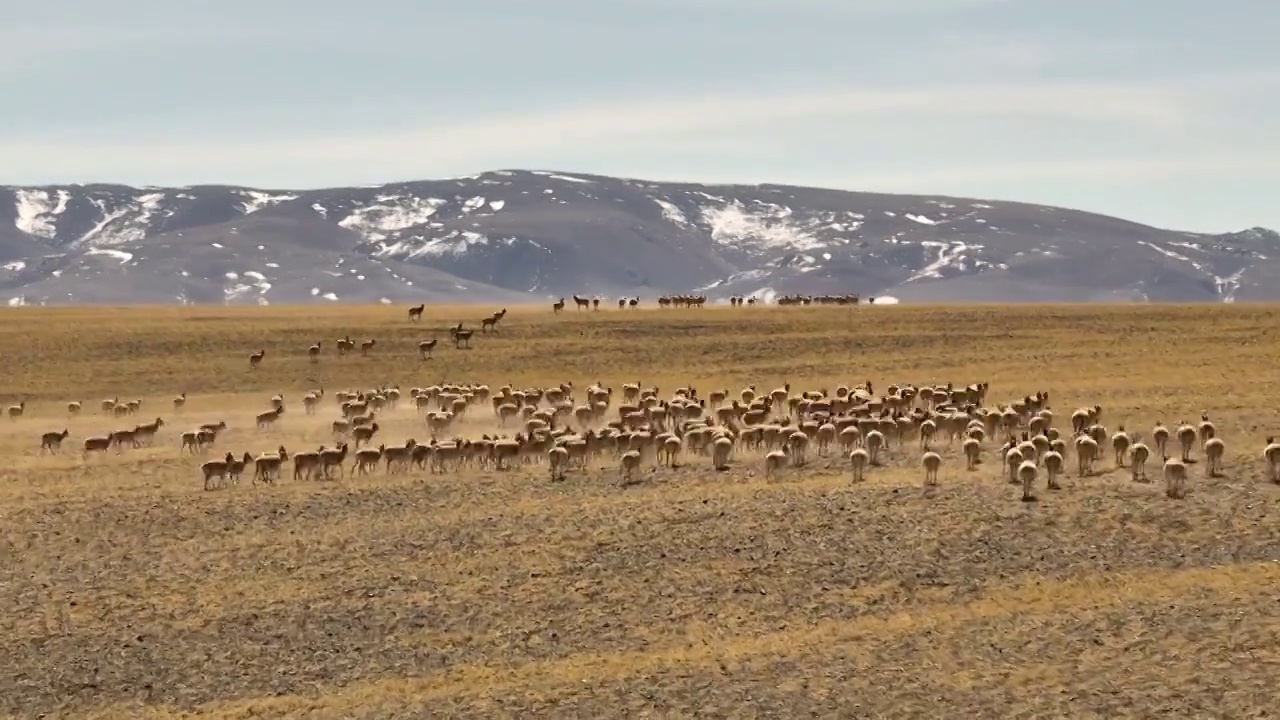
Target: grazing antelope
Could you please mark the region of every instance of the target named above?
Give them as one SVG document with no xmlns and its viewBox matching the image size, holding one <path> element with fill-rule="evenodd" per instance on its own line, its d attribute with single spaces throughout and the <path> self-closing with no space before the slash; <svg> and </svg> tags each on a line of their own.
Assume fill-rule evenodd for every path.
<svg viewBox="0 0 1280 720">
<path fill-rule="evenodd" d="M 265 351 L 264 349 L 249 355 L 250 370 L 256 370 L 265 356 Z"/>
<path fill-rule="evenodd" d="M 41 444 L 41 453 L 47 451 L 51 453 L 55 453 L 59 451 L 63 440 L 69 436 L 69 430 L 64 428 L 62 432 L 47 432 L 42 435 Z"/>
<path fill-rule="evenodd" d="M 81 411 L 81 403 L 77 401 L 72 401 L 67 404 L 67 411 L 69 416 L 78 416 Z"/>
</svg>

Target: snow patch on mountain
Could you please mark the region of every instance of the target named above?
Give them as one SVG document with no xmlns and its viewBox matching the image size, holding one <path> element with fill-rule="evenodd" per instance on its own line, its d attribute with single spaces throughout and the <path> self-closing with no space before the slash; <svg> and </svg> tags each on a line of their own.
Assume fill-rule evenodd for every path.
<svg viewBox="0 0 1280 720">
<path fill-rule="evenodd" d="M 51 196 L 48 191 L 40 189 L 15 189 L 16 212 L 15 225 L 19 230 L 40 238 L 51 239 L 56 236 L 56 220 L 65 210 L 72 195 L 65 190 L 58 190 Z"/>
<path fill-rule="evenodd" d="M 105 245 L 109 246 L 136 242 L 146 238 L 151 231 L 152 217 L 158 213 L 165 198 L 165 192 L 153 192 L 136 195 L 129 202 L 123 203 L 113 210 L 107 211 L 107 200 L 92 197 L 88 200 L 100 213 L 96 224 L 76 241 L 80 244 Z"/>
<path fill-rule="evenodd" d="M 736 200 L 721 207 L 705 206 L 701 208 L 702 219 L 710 228 L 712 241 L 722 245 L 753 248 L 759 250 L 776 250 L 781 249 L 808 250 L 821 248 L 825 245 L 811 233 L 806 231 L 789 219 L 792 214 L 791 208 L 764 203 L 756 203 L 765 211 L 760 213 L 750 211 L 740 202 Z"/>
<path fill-rule="evenodd" d="M 530 171 L 532 174 L 544 176 L 553 179 L 577 183 L 589 184 L 595 182 L 592 180 L 545 171 Z"/>
<path fill-rule="evenodd" d="M 1241 280 L 1247 268 L 1242 268 L 1226 277 L 1214 276 L 1215 284 L 1215 288 L 1223 303 L 1234 303 L 1236 293 L 1241 286 Z"/>
<path fill-rule="evenodd" d="M 373 257 L 390 257 L 407 259 L 443 256 L 447 254 L 462 255 L 475 246 L 488 245 L 490 240 L 487 236 L 471 231 L 452 230 L 440 236 L 430 238 L 424 235 L 415 235 L 391 243 L 379 242 L 373 253 Z M 512 237 L 506 244 L 514 242 Z"/>
<path fill-rule="evenodd" d="M 386 239 L 390 234 L 426 223 L 448 201 L 433 197 L 423 198 L 408 195 L 378 195 L 373 204 L 358 208 L 338 222 L 339 226 L 355 231 L 368 241 L 377 241 Z"/>
<path fill-rule="evenodd" d="M 245 199 L 240 206 L 246 215 L 251 214 L 260 210 L 280 203 L 298 199 L 300 195 L 292 193 L 271 194 L 267 192 L 252 190 L 243 190 L 239 192 Z"/>
<path fill-rule="evenodd" d="M 917 223 L 927 225 L 937 225 L 938 222 L 922 215 L 907 213 L 902 217 Z"/>
<path fill-rule="evenodd" d="M 911 276 L 904 282 L 908 283 L 927 278 L 943 278 L 942 270 L 952 266 L 958 266 L 964 259 L 963 253 L 970 249 L 982 249 L 981 245 L 971 246 L 963 242 L 953 241 L 948 242 L 926 241 L 921 241 L 921 246 L 937 249 L 936 258 L 923 268 Z"/>
<path fill-rule="evenodd" d="M 113 249 L 101 248 L 91 248 L 85 252 L 86 255 L 95 256 L 104 256 L 113 258 L 119 261 L 120 264 L 125 264 L 133 260 L 134 255 L 131 253 Z"/>
<path fill-rule="evenodd" d="M 1147 246 L 1163 255 L 1189 264 L 1197 270 L 1203 272 L 1207 272 L 1206 267 L 1202 264 L 1193 260 L 1187 256 L 1147 241 L 1138 241 L 1138 244 Z"/>
<path fill-rule="evenodd" d="M 664 218 L 673 223 L 682 226 L 688 226 L 690 223 L 682 211 L 674 204 L 663 199 L 653 198 L 654 202 L 660 207 Z"/>
<path fill-rule="evenodd" d="M 265 296 L 272 286 L 265 275 L 256 271 L 248 271 L 241 273 L 229 272 L 224 275 L 228 282 L 224 286 L 224 301 L 228 303 L 237 301 L 256 293 L 256 301 L 261 305 L 269 304 Z"/>
</svg>

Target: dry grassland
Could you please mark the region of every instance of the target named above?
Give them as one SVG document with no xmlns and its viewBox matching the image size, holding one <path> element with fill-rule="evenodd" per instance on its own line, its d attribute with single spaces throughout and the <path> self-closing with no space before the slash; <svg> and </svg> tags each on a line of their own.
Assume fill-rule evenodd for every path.
<svg viewBox="0 0 1280 720">
<path fill-rule="evenodd" d="M 771 308 L 578 312 L 512 308 L 495 338 L 476 334 L 471 351 L 453 349 L 443 329 L 459 320 L 476 323 L 490 308 L 429 308 L 421 324 L 409 324 L 402 308 L 18 310 L 0 312 L 3 405 L 27 401 L 23 417 L 0 426 L 0 715 L 64 717 L 878 717 L 1259 717 L 1275 709 L 1280 652 L 1280 489 L 1266 481 L 1261 455 L 1266 434 L 1280 434 L 1280 310 L 1269 306 Z M 179 455 L 178 433 L 204 422 L 227 421 L 218 452 L 316 448 L 339 413 L 330 395 L 311 419 L 296 401 L 305 390 L 471 381 L 526 386 L 572 381 L 579 390 L 594 382 L 657 384 L 665 397 L 678 386 L 770 389 L 788 381 L 796 391 L 859 383 L 990 382 L 989 405 L 1048 389 L 1060 428 L 1076 406 L 1101 404 L 1106 425 L 1140 431 L 1209 413 L 1227 446 L 1225 477 L 1209 479 L 1193 464 L 1188 498 L 1170 501 L 1159 483 L 1136 484 L 1104 454 L 1097 477 L 1069 477 L 1031 504 L 998 476 L 989 439 L 983 467 L 972 473 L 944 442 L 940 490 L 925 496 L 918 448 L 892 445 L 887 465 L 852 485 L 845 460 L 829 456 L 766 481 L 758 454 L 738 454 L 728 472 L 716 473 L 702 456 L 620 488 L 613 459 L 553 484 L 544 466 L 315 481 L 239 485 L 205 493 L 193 458 Z M 81 461 L 83 437 L 160 416 L 166 421 L 155 447 Z M 428 438 L 409 402 L 380 418 L 383 442 Z M 251 422 L 276 392 L 290 403 L 278 429 L 258 433 Z M 335 357 L 331 343 L 344 335 L 378 339 L 371 357 Z M 119 421 L 100 415 L 100 401 L 143 397 L 140 416 Z M 38 454 L 40 433 L 65 427 L 72 432 L 61 455 Z M 491 410 L 480 407 L 464 434 L 494 432 Z M 435 360 L 418 359 L 417 341 L 440 335 Z M 306 346 L 325 340 L 321 363 L 307 361 Z M 247 354 L 267 350 L 261 369 L 248 371 Z M 71 399 L 85 403 L 82 417 L 67 419 Z M 181 415 L 170 404 L 179 391 L 189 396 Z"/>
</svg>

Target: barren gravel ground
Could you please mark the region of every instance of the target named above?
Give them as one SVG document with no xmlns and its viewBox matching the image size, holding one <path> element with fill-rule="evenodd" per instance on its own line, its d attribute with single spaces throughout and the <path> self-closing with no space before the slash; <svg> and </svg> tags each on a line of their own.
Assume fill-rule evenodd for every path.
<svg viewBox="0 0 1280 720">
<path fill-rule="evenodd" d="M 422 324 L 409 324 L 402 308 L 0 310 L 6 365 L 0 403 L 27 402 L 22 418 L 0 423 L 0 642 L 0 713 L 20 717 L 841 717 L 1262 717 L 1274 712 L 1280 651 L 1280 489 L 1266 481 L 1263 438 L 1280 432 L 1280 308 L 1136 306 L 915 308 L 897 307 L 600 311 L 512 308 L 494 338 L 477 334 L 470 351 L 451 348 L 443 328 L 460 320 L 476 322 L 492 308 L 429 308 Z M 330 439 L 335 389 L 475 381 L 492 386 L 645 382 L 668 396 L 676 387 L 821 389 L 868 380 L 876 384 L 990 381 L 989 405 L 1048 389 L 1059 428 L 1077 406 L 1102 404 L 1104 425 L 1142 432 L 1208 412 L 1228 446 L 1225 476 L 1211 479 L 1193 464 L 1188 498 L 1170 501 L 1160 483 L 1136 484 L 1106 456 L 1096 477 L 1070 477 L 1029 504 L 996 473 L 988 440 L 985 465 L 973 473 L 944 441 L 940 490 L 926 497 L 917 445 L 892 445 L 888 461 L 856 486 L 836 453 L 766 481 L 758 454 L 739 453 L 728 472 L 713 472 L 708 457 L 645 472 L 640 483 L 620 488 L 613 460 L 553 484 L 542 466 L 305 482 L 235 486 L 203 492 L 195 459 L 178 454 L 178 433 L 204 422 L 227 421 L 218 452 L 311 449 Z M 83 461 L 78 448 L 86 436 L 156 418 L 165 418 L 156 446 Z M 427 441 L 427 429 L 408 403 L 379 417 L 381 442 Z M 277 392 L 290 403 L 278 429 L 257 432 L 252 419 Z M 379 340 L 371 357 L 336 358 L 330 345 L 344 335 Z M 144 400 L 136 418 L 108 419 L 97 406 L 113 396 Z M 40 433 L 65 427 L 72 433 L 58 456 L 38 453 Z M 297 398 L 316 385 L 327 391 L 319 416 L 305 417 Z M 470 437 L 497 429 L 483 406 L 462 429 Z M 417 340 L 441 336 L 435 359 L 418 359 Z M 306 346 L 325 340 L 321 362 L 307 362 Z M 262 368 L 248 372 L 247 354 L 266 348 Z M 69 400 L 84 402 L 82 417 L 67 418 Z M 184 390 L 188 405 L 175 414 L 170 398 Z"/>
</svg>

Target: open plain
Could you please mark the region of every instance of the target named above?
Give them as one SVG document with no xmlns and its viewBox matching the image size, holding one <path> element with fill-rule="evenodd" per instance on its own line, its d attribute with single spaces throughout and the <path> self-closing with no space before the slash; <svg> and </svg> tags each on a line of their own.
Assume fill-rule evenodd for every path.
<svg viewBox="0 0 1280 720">
<path fill-rule="evenodd" d="M 427 307 L 420 322 L 409 322 L 402 307 L 42 309 L 0 310 L 1 403 L 22 408 L 0 419 L 0 711 L 18 717 L 837 717 L 1260 717 L 1275 710 L 1280 643 L 1280 489 L 1268 480 L 1265 437 L 1280 434 L 1280 308 L 1262 306 L 863 307 L 588 310 L 513 307 L 490 335 L 478 329 L 488 307 Z M 959 445 L 938 434 L 939 485 L 925 490 L 919 437 L 891 438 L 882 462 L 853 483 L 847 451 L 808 449 L 808 463 L 766 477 L 763 452 L 738 444 L 725 471 L 688 447 L 672 468 L 644 459 L 632 482 L 621 483 L 615 454 L 606 451 L 554 481 L 542 454 L 507 471 L 476 462 L 440 473 L 426 469 L 353 475 L 350 456 L 334 479 L 294 479 L 289 462 L 274 485 L 243 478 L 205 491 L 200 465 L 224 456 L 335 447 L 336 392 L 398 385 L 401 402 L 378 412 L 374 447 L 431 437 L 409 390 L 450 383 L 545 388 L 570 383 L 577 404 L 594 383 L 615 390 L 604 422 L 616 419 L 625 383 L 656 387 L 662 400 L 691 385 L 704 400 L 714 391 L 827 391 L 870 381 L 877 396 L 892 384 L 989 384 L 983 406 L 998 407 L 1047 390 L 1056 428 L 1070 441 L 1072 411 L 1097 405 L 1108 434 L 1124 427 L 1150 445 L 1152 426 L 1211 419 L 1226 447 L 1222 474 L 1209 477 L 1197 442 L 1184 498 L 1167 498 L 1157 452 L 1147 464 L 1152 483 L 1135 482 L 1106 446 L 1089 477 L 1079 477 L 1072 454 L 1058 490 L 1038 478 L 1032 502 L 1000 472 L 999 436 L 982 441 L 983 464 L 968 471 Z M 164 419 L 153 443 L 82 457 L 84 439 L 152 421 Z M 473 403 L 439 440 L 504 432 L 489 403 Z M 208 452 L 181 453 L 181 433 L 217 421 L 227 425 Z M 455 349 L 446 329 L 462 320 L 476 330 L 470 349 Z M 254 423 L 279 393 L 287 410 L 265 430 Z M 103 400 L 142 400 L 133 415 L 103 414 Z M 377 343 L 339 358 L 333 344 L 346 336 Z M 69 430 L 59 453 L 40 452 L 42 433 Z M 302 396 L 323 388 L 315 416 L 303 412 Z M 419 357 L 419 341 L 440 338 L 430 360 Z"/>
</svg>

